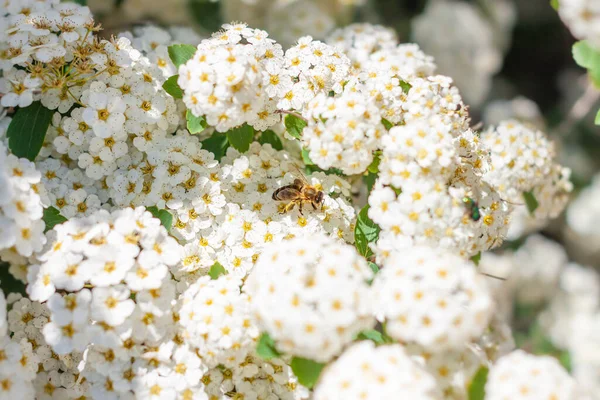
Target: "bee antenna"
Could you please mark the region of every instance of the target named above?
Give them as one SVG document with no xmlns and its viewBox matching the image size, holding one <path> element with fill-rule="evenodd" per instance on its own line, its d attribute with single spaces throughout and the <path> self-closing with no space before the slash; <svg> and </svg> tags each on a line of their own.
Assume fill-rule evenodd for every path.
<svg viewBox="0 0 600 400">
<path fill-rule="evenodd" d="M 505 281 L 508 279 L 506 278 L 505 278 L 497 276 L 483 272 L 480 272 L 481 274 L 491 278 L 503 281 Z"/>
</svg>

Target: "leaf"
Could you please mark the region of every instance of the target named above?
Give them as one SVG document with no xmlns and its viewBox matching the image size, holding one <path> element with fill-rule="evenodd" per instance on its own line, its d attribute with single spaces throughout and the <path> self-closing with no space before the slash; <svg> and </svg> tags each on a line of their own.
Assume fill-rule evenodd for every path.
<svg viewBox="0 0 600 400">
<path fill-rule="evenodd" d="M 44 141 L 46 133 L 51 122 L 54 111 L 50 110 L 45 107 L 38 100 L 29 106 L 18 110 L 14 116 L 7 130 L 8 146 L 11 152 L 16 156 L 21 158 L 23 157 L 33 161 L 40 151 Z"/>
<path fill-rule="evenodd" d="M 174 64 L 177 69 L 182 65 L 192 58 L 196 51 L 197 50 L 195 46 L 184 44 L 176 44 L 168 47 L 168 53 L 171 60 Z"/>
<path fill-rule="evenodd" d="M 381 122 L 387 130 L 390 130 L 394 125 L 388 120 L 384 118 L 382 118 Z"/>
<path fill-rule="evenodd" d="M 288 133 L 297 139 L 301 139 L 303 129 L 307 126 L 307 122 L 301 118 L 295 115 L 289 114 L 284 118 L 284 124 Z"/>
<path fill-rule="evenodd" d="M 303 162 L 306 166 L 310 166 L 315 165 L 313 161 L 310 158 L 309 154 L 309 150 L 305 148 L 303 148 L 301 152 L 301 154 Z"/>
<path fill-rule="evenodd" d="M 270 360 L 270 359 L 279 357 L 281 355 L 276 349 L 274 340 L 270 336 L 267 332 L 263 332 L 258 341 L 256 351 L 259 356 L 265 360 Z"/>
<path fill-rule="evenodd" d="M 183 91 L 180 87 L 177 82 L 179 75 L 174 75 L 167 79 L 163 85 L 162 86 L 165 91 L 170 95 L 175 98 L 180 99 L 183 97 Z"/>
<path fill-rule="evenodd" d="M 78 4 L 82 6 L 87 6 L 87 0 L 72 0 L 77 4 Z"/>
<path fill-rule="evenodd" d="M 363 175 L 363 181 L 367 187 L 368 193 L 370 193 L 374 184 L 378 177 L 378 175 L 377 174 L 369 173 L 365 175 Z"/>
<path fill-rule="evenodd" d="M 596 86 L 600 86 L 600 50 L 596 49 L 587 41 L 579 41 L 573 45 L 572 50 L 574 61 L 580 66 L 587 69 L 591 79 Z"/>
<path fill-rule="evenodd" d="M 367 169 L 370 173 L 377 174 L 379 171 L 378 167 L 381 161 L 381 156 L 382 152 L 379 150 L 374 152 L 373 159 L 372 163 L 369 165 Z"/>
<path fill-rule="evenodd" d="M 259 137 L 258 142 L 264 145 L 265 144 L 270 143 L 274 150 L 283 150 L 283 145 L 280 138 L 279 137 L 274 131 L 270 130 L 265 130 L 267 131 L 262 132 L 261 136 Z"/>
<path fill-rule="evenodd" d="M 399 84 L 402 89 L 404 93 L 408 93 L 412 87 L 413 86 L 409 83 L 403 80 L 400 80 Z"/>
<path fill-rule="evenodd" d="M 468 400 L 484 400 L 485 396 L 485 387 L 489 371 L 490 370 L 486 367 L 481 366 L 477 372 L 474 376 L 468 387 Z"/>
<path fill-rule="evenodd" d="M 59 210 L 51 206 L 43 210 L 43 220 L 45 224 L 45 232 L 46 232 L 52 229 L 57 225 L 67 221 L 67 218 L 61 215 Z"/>
<path fill-rule="evenodd" d="M 152 206 L 150 207 L 146 207 L 146 210 L 150 212 L 154 217 L 159 219 L 160 220 L 162 225 L 166 228 L 167 231 L 170 231 L 173 222 L 173 218 L 172 214 L 168 211 L 164 209 L 160 209 L 160 211 L 156 206 Z"/>
<path fill-rule="evenodd" d="M 203 131 L 207 126 L 204 116 L 195 116 L 190 110 L 186 110 L 186 123 L 188 131 L 192 134 L 197 134 Z"/>
<path fill-rule="evenodd" d="M 208 274 L 213 280 L 217 279 L 219 276 L 228 274 L 227 273 L 227 272 L 223 266 L 218 262 L 215 262 L 210 268 Z"/>
<path fill-rule="evenodd" d="M 355 245 L 359 253 L 368 259 L 373 253 L 368 244 L 378 240 L 380 230 L 379 226 L 369 219 L 368 214 L 368 210 L 369 206 L 367 205 L 361 209 L 358 215 L 354 231 Z"/>
<path fill-rule="evenodd" d="M 387 338 L 380 332 L 374 329 L 369 329 L 371 330 L 366 330 L 361 332 L 357 335 L 356 339 L 361 340 L 370 340 L 379 345 L 383 344 L 388 343 L 389 338 Z"/>
<path fill-rule="evenodd" d="M 293 357 L 290 365 L 294 374 L 295 374 L 298 379 L 299 383 L 309 389 L 313 387 L 317 381 L 325 364 L 320 363 L 307 359 L 299 357 Z"/>
<path fill-rule="evenodd" d="M 226 132 L 227 138 L 231 146 L 237 150 L 243 153 L 249 149 L 250 145 L 254 138 L 254 131 L 253 127 L 247 124 L 245 124 L 238 127 L 232 129 Z"/>
<path fill-rule="evenodd" d="M 222 23 L 221 2 L 212 0 L 190 0 L 188 4 L 192 15 L 199 24 L 209 32 L 217 32 L 221 27 Z"/>
<path fill-rule="evenodd" d="M 208 138 L 202 141 L 202 148 L 214 154 L 216 160 L 220 161 L 225 154 L 229 144 L 226 134 L 222 133 L 215 132 Z"/>
<path fill-rule="evenodd" d="M 550 0 L 550 4 L 553 8 L 554 10 L 558 11 L 559 7 L 559 0 Z"/>
<path fill-rule="evenodd" d="M 598 110 L 598 111 L 595 118 L 595 125 L 600 125 L 600 110 Z"/>
<path fill-rule="evenodd" d="M 528 191 L 530 192 L 524 192 L 523 195 L 526 205 L 530 215 L 533 216 L 535 211 L 538 207 L 539 203 L 536 198 L 532 191 Z"/>
<path fill-rule="evenodd" d="M 376 264 L 372 262 L 368 262 L 368 264 L 370 268 L 373 272 L 375 274 L 377 274 L 378 273 L 380 269 L 379 268 Z"/>
<path fill-rule="evenodd" d="M 474 255 L 475 256 L 471 257 L 471 261 L 473 261 L 477 267 L 479 265 L 481 258 L 481 251 Z"/>
</svg>

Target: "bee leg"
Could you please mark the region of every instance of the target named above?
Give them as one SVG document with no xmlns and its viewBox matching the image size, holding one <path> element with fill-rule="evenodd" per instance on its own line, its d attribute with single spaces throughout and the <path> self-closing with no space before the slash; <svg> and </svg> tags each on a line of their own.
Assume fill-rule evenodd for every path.
<svg viewBox="0 0 600 400">
<path fill-rule="evenodd" d="M 311 201 L 311 204 L 314 210 L 317 210 L 317 208 L 314 201 Z"/>
<path fill-rule="evenodd" d="M 299 211 L 300 215 L 303 215 L 302 208 L 303 210 L 303 202 L 300 202 L 299 205 Z"/>
<path fill-rule="evenodd" d="M 288 212 L 293 210 L 295 206 L 295 202 L 291 201 L 293 202 L 290 202 L 285 208 L 285 212 Z"/>
</svg>

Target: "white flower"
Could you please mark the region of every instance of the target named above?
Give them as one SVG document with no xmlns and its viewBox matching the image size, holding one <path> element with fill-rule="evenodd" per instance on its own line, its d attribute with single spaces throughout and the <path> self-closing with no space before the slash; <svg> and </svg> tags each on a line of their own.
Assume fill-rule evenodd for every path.
<svg viewBox="0 0 600 400">
<path fill-rule="evenodd" d="M 588 39 L 595 47 L 600 48 L 600 8 L 597 2 L 590 0 L 565 0 L 558 3 L 558 11 L 559 15 L 563 21 L 571 31 L 574 36 L 582 40 Z"/>
<path fill-rule="evenodd" d="M 82 115 L 84 120 L 93 130 L 96 135 L 101 138 L 108 138 L 114 133 L 120 130 L 125 122 L 125 118 L 124 114 L 126 106 L 121 97 L 112 91 L 107 89 L 103 92 L 94 92 L 90 93 L 87 107 L 84 110 Z"/>
<path fill-rule="evenodd" d="M 121 325 L 130 316 L 134 309 L 135 305 L 134 301 L 130 299 L 130 292 L 128 288 L 123 285 L 117 285 L 107 288 L 96 288 L 92 290 L 91 318 L 97 321 L 103 321 L 112 326 Z"/>
<path fill-rule="evenodd" d="M 411 359 L 402 346 L 397 344 L 375 347 L 371 341 L 362 341 L 352 346 L 324 370 L 315 389 L 314 396 L 315 400 L 337 399 L 360 400 L 389 400 L 401 398 L 425 400 L 433 400 L 441 398 L 438 392 L 434 378 L 416 362 Z"/>
<path fill-rule="evenodd" d="M 575 400 L 580 398 L 574 381 L 555 358 L 547 356 L 539 356 L 529 355 L 521 350 L 517 350 L 503 357 L 491 368 L 485 388 L 486 399 L 493 400 L 507 399 L 508 398 L 517 400 L 524 399 L 542 399 Z"/>
<path fill-rule="evenodd" d="M 0 91 L 3 95 L 0 104 L 5 107 L 27 107 L 34 101 L 34 91 L 39 89 L 42 80 L 33 77 L 23 70 L 12 69 L 4 72 L 2 78 L 0 78 Z"/>
<path fill-rule="evenodd" d="M 246 282 L 245 289 L 252 297 L 251 305 L 260 327 L 270 333 L 280 351 L 320 361 L 327 361 L 340 352 L 356 333 L 373 325 L 373 319 L 368 316 L 369 302 L 369 288 L 366 281 L 372 276 L 372 271 L 352 247 L 334 242 L 331 238 L 321 235 L 313 235 L 266 246 Z"/>
<path fill-rule="evenodd" d="M 392 337 L 405 342 L 415 342 L 432 351 L 459 348 L 469 341 L 481 335 L 486 327 L 494 310 L 491 296 L 486 283 L 486 277 L 476 271 L 474 265 L 451 253 L 424 247 L 417 247 L 397 253 L 393 253 L 386 259 L 382 269 L 373 282 L 374 304 L 374 311 L 379 321 L 385 324 L 387 333 Z"/>
</svg>

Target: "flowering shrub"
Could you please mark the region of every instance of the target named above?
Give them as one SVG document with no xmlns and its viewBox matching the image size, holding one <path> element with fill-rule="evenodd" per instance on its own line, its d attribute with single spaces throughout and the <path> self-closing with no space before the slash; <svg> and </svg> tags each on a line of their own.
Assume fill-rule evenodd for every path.
<svg viewBox="0 0 600 400">
<path fill-rule="evenodd" d="M 12 278 L 25 284 L 23 293 L 0 292 L 0 398 L 29 399 L 432 399 L 529 399 L 562 400 L 596 399 L 589 370 L 600 363 L 587 359 L 581 345 L 558 328 L 565 319 L 582 324 L 576 335 L 590 342 L 599 320 L 598 304 L 577 298 L 577 288 L 598 296 L 598 274 L 571 263 L 561 246 L 537 234 L 494 253 L 510 234 L 514 238 L 561 215 L 573 186 L 552 141 L 542 128 L 510 117 L 485 128 L 472 123 L 468 104 L 447 72 L 454 59 L 446 53 L 439 73 L 435 59 L 414 43 L 400 43 L 391 28 L 359 22 L 333 31 L 334 20 L 322 15 L 323 40 L 289 33 L 281 17 L 272 28 L 282 36 L 286 49 L 263 30 L 232 22 L 204 39 L 188 28 L 145 25 L 106 39 L 87 6 L 55 0 L 10 0 L 0 7 L 0 104 L 5 108 L 0 121 L 0 256 Z M 510 324 L 515 301 L 533 308 L 550 301 L 539 322 L 579 362 L 571 375 L 553 358 L 528 354 L 516 348 Z M 590 2 L 585 19 L 579 10 L 584 2 L 561 0 L 558 13 L 567 24 L 576 24 L 575 35 L 589 41 L 579 45 L 579 52 L 591 51 L 598 39 L 598 12 Z M 468 96 L 478 103 L 490 87 L 488 77 L 500 68 L 501 53 L 489 31 L 469 48 L 488 58 Z M 418 36 L 437 30 L 426 18 L 446 13 L 432 6 L 417 23 Z M 570 207 L 567 218 L 575 231 L 586 232 L 595 227 Z M 597 184 L 582 194 L 578 203 L 592 202 Z M 483 24 L 469 5 L 465 20 Z M 583 58 L 593 77 L 600 68 Z"/>
</svg>

